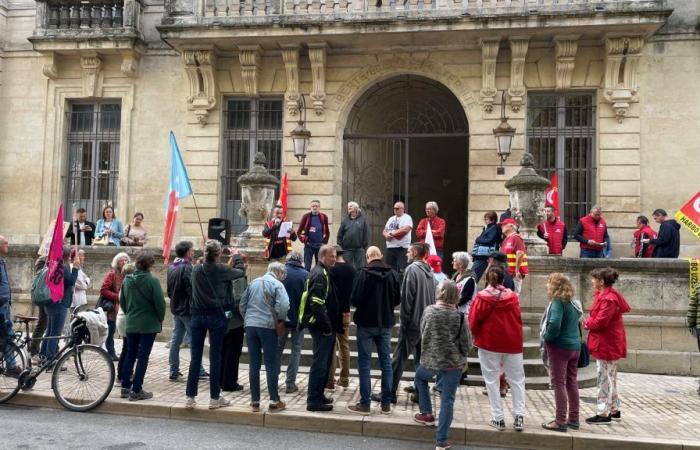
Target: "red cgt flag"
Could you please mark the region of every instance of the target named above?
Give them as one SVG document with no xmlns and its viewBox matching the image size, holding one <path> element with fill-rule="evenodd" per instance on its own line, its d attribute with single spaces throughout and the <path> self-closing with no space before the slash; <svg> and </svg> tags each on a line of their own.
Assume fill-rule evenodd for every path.
<svg viewBox="0 0 700 450">
<path fill-rule="evenodd" d="M 278 201 L 278 205 L 282 206 L 283 212 L 283 218 L 285 221 L 287 217 L 288 205 L 288 177 L 285 171 L 283 178 L 280 191 L 280 196 Z"/>
<path fill-rule="evenodd" d="M 559 207 L 558 181 L 558 177 L 556 171 L 552 177 L 550 185 L 545 192 L 545 206 L 550 206 L 554 208 L 556 214 L 558 215 Z"/>
<path fill-rule="evenodd" d="M 698 192 L 685 204 L 680 209 L 676 214 L 675 217 L 678 221 L 684 225 L 695 235 L 700 239 L 700 192 Z"/>
</svg>

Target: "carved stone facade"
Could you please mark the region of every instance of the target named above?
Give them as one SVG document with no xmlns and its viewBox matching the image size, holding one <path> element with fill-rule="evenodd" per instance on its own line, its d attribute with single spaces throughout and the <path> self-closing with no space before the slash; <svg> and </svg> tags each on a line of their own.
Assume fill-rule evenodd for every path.
<svg viewBox="0 0 700 450">
<path fill-rule="evenodd" d="M 296 116 L 299 112 L 298 102 L 300 97 L 299 88 L 299 45 L 294 45 L 292 46 L 283 46 L 282 53 L 285 68 L 286 80 L 286 105 L 289 116 Z"/>
<path fill-rule="evenodd" d="M 204 125 L 207 123 L 210 111 L 216 106 L 218 93 L 217 90 L 215 73 L 216 56 L 213 50 L 209 49 L 189 49 L 182 52 L 182 59 L 188 79 L 189 93 L 187 97 L 188 109 L 193 112 L 199 124 Z"/>
<path fill-rule="evenodd" d="M 482 76 L 482 82 L 480 94 L 483 110 L 488 113 L 492 112 L 494 100 L 497 94 L 496 85 L 496 64 L 500 43 L 500 39 L 483 39 L 480 41 L 481 49 Z"/>
<path fill-rule="evenodd" d="M 554 39 L 556 52 L 556 90 L 565 90 L 571 88 L 572 78 L 575 66 L 575 60 L 578 47 L 578 42 L 579 37 L 557 37 Z"/>
<path fill-rule="evenodd" d="M 607 38 L 605 43 L 606 55 L 604 96 L 607 101 L 611 103 L 617 119 L 621 123 L 628 114 L 631 103 L 637 102 L 639 89 L 638 80 L 638 70 L 644 41 L 643 37 L 637 36 L 623 37 Z"/>
<path fill-rule="evenodd" d="M 510 87 L 508 91 L 512 111 L 518 113 L 523 104 L 526 96 L 526 89 L 523 81 L 524 76 L 526 56 L 529 42 L 529 38 L 511 38 L 510 41 L 511 56 Z"/>
<path fill-rule="evenodd" d="M 325 76 L 326 66 L 326 55 L 327 47 L 325 43 L 309 44 L 309 58 L 311 62 L 312 86 L 311 98 L 313 102 L 312 105 L 316 115 L 322 115 L 325 107 L 326 91 L 326 80 Z"/>
<path fill-rule="evenodd" d="M 245 93 L 253 97 L 257 97 L 258 93 L 258 72 L 260 61 L 260 54 L 261 50 L 259 46 L 241 46 L 239 49 L 239 58 L 241 69 L 241 74 Z"/>
</svg>

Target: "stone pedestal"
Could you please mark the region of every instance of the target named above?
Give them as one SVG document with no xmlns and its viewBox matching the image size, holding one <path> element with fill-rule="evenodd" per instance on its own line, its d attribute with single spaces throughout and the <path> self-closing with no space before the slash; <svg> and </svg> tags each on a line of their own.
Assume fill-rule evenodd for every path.
<svg viewBox="0 0 700 450">
<path fill-rule="evenodd" d="M 546 242 L 537 236 L 537 227 L 544 219 L 545 191 L 550 183 L 546 178 L 538 175 L 534 169 L 534 157 L 529 153 L 525 153 L 520 161 L 521 169 L 516 175 L 505 183 L 505 187 L 509 190 L 512 217 L 519 223 L 519 232 L 528 248 L 528 255 L 548 255 L 548 249 Z"/>
</svg>

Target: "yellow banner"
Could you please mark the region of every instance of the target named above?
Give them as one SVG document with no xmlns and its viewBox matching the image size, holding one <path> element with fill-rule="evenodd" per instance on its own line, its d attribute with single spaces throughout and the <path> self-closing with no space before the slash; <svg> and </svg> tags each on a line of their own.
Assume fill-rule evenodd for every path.
<svg viewBox="0 0 700 450">
<path fill-rule="evenodd" d="M 700 259 L 689 258 L 689 295 L 692 296 L 694 292 L 695 287 L 700 283 Z"/>
<path fill-rule="evenodd" d="M 687 227 L 687 229 L 697 237 L 700 238 L 700 226 L 693 221 L 692 219 L 685 215 L 682 211 L 678 211 L 675 215 L 676 220 L 677 220 L 681 223 Z"/>
</svg>

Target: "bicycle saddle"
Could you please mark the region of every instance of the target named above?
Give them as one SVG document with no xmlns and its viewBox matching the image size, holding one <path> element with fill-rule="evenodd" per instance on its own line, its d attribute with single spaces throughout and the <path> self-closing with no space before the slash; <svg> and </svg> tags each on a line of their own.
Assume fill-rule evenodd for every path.
<svg viewBox="0 0 700 450">
<path fill-rule="evenodd" d="M 19 314 L 15 314 L 14 317 L 15 320 L 21 322 L 29 322 L 38 321 L 39 319 L 38 317 L 28 316 L 23 315 Z"/>
</svg>

